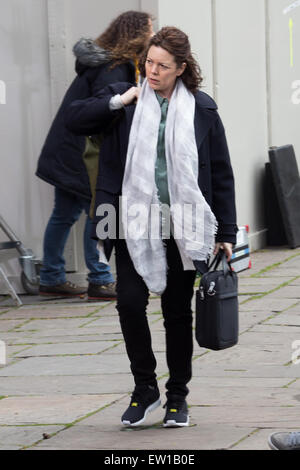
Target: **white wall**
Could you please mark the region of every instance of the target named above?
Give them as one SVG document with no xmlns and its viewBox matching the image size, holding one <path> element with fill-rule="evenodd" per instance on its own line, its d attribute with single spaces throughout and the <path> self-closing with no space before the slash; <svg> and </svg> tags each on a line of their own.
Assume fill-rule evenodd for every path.
<svg viewBox="0 0 300 470">
<path fill-rule="evenodd" d="M 245 0 L 216 0 L 215 34 L 216 38 L 216 85 L 217 89 L 216 98 L 226 130 L 236 181 L 238 225 L 250 224 L 252 249 L 258 247 L 263 241 L 261 237 L 265 228 L 264 217 L 262 187 L 264 164 L 268 157 L 267 124 L 265 21 L 265 13 L 264 2 L 260 0 L 253 0 L 249 2 Z"/>
<path fill-rule="evenodd" d="M 290 144 L 294 145 L 299 167 L 300 165 L 300 134 L 299 130 L 300 114 L 300 3 L 293 0 L 269 0 L 269 32 L 270 54 L 269 68 L 270 118 L 270 145 L 275 146 Z M 285 13 L 286 8 L 292 5 L 299 5 L 291 9 Z M 290 37 L 290 20 L 293 25 L 292 33 Z"/>
<path fill-rule="evenodd" d="M 211 95 L 214 93 L 213 86 L 213 62 L 214 58 L 213 49 L 213 28 L 212 5 L 211 0 L 189 0 L 183 5 L 183 1 L 175 0 L 172 1 L 172 8 L 170 8 L 170 1 L 166 0 L 160 0 L 158 3 L 158 24 L 159 28 L 166 26 L 174 26 L 178 27 L 187 33 L 189 37 L 194 55 L 201 67 L 204 79 L 203 86 L 203 90 Z"/>
</svg>

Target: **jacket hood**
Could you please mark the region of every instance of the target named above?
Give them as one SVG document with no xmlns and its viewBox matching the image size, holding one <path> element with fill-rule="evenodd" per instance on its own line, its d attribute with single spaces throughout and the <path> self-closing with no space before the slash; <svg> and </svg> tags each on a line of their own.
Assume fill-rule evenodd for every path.
<svg viewBox="0 0 300 470">
<path fill-rule="evenodd" d="M 92 67 L 96 67 L 102 64 L 106 63 L 110 61 L 110 56 L 109 52 L 98 46 L 92 39 L 88 38 L 82 38 L 73 46 L 73 52 L 76 58 L 76 65 L 75 67 L 76 71 L 79 75 L 83 73 L 86 69 Z"/>
</svg>

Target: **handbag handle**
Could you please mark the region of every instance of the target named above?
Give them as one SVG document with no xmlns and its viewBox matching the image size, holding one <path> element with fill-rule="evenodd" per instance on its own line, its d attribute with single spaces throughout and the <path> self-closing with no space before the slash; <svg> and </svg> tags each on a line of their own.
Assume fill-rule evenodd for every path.
<svg viewBox="0 0 300 470">
<path fill-rule="evenodd" d="M 233 270 L 232 269 L 230 262 L 230 260 L 228 263 L 225 252 L 223 249 L 220 249 L 215 257 L 212 261 L 210 265 L 208 266 L 208 270 L 216 270 L 220 263 L 221 261 L 222 263 L 222 264 L 224 275 L 226 275 Z"/>
</svg>

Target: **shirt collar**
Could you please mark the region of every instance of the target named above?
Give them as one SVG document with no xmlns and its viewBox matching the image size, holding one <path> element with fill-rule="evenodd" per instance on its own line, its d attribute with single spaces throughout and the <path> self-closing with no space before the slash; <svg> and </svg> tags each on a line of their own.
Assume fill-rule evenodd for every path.
<svg viewBox="0 0 300 470">
<path fill-rule="evenodd" d="M 155 90 L 155 94 L 158 101 L 161 107 L 163 103 L 168 103 L 168 99 L 166 98 L 161 97 Z"/>
</svg>

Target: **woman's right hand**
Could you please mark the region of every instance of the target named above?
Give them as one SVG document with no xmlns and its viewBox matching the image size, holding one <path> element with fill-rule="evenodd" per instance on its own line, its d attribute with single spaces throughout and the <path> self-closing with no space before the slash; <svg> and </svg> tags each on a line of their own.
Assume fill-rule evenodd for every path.
<svg viewBox="0 0 300 470">
<path fill-rule="evenodd" d="M 140 88 L 136 87 L 131 87 L 131 88 L 121 95 L 121 99 L 124 105 L 125 106 L 130 104 L 139 98 Z"/>
</svg>

